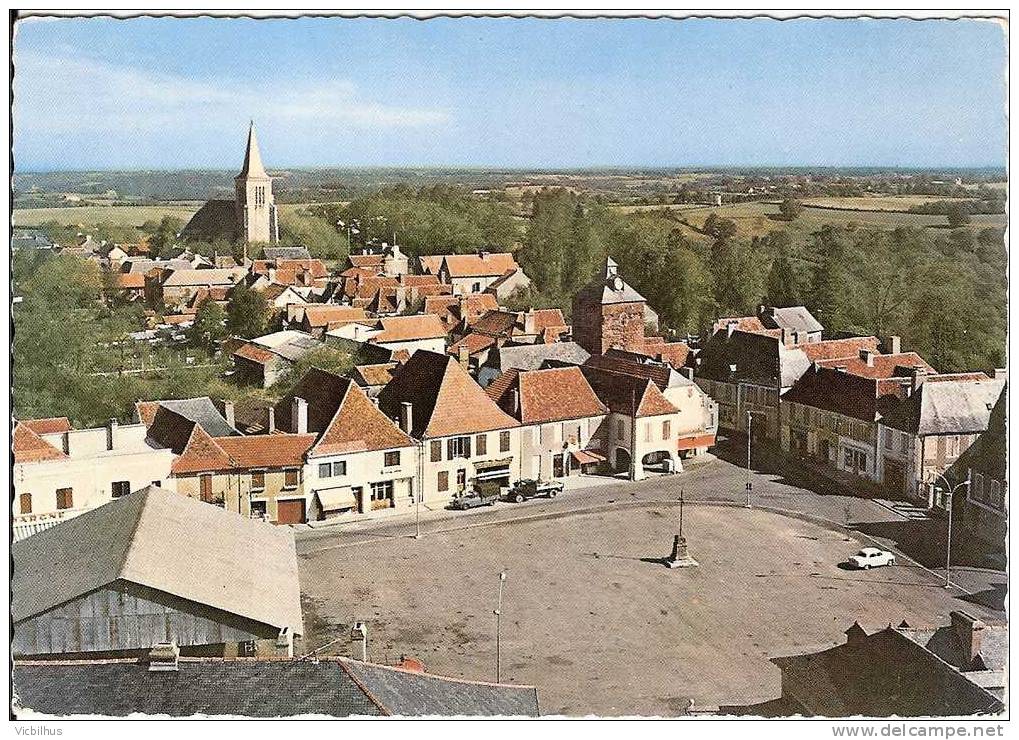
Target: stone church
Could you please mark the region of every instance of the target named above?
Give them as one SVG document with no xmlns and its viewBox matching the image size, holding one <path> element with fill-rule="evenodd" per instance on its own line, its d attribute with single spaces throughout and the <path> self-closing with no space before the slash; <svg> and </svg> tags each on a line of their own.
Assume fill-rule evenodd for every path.
<svg viewBox="0 0 1019 740">
<path fill-rule="evenodd" d="M 203 241 L 213 241 L 219 239 L 257 243 L 277 244 L 279 240 L 278 216 L 272 189 L 272 179 L 264 169 L 253 121 L 249 129 L 245 155 L 241 171 L 235 178 L 235 196 L 234 200 L 216 199 L 207 201 L 185 226 L 181 234 L 184 239 Z"/>
</svg>

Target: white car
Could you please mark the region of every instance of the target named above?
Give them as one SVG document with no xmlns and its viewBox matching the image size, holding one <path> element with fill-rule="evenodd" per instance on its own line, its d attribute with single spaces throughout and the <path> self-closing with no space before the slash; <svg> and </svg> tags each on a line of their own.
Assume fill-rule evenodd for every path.
<svg viewBox="0 0 1019 740">
<path fill-rule="evenodd" d="M 869 569 L 874 567 L 889 566 L 895 565 L 896 561 L 894 554 L 890 552 L 871 547 L 861 549 L 858 553 L 848 558 L 848 564 L 852 567 L 859 569 Z"/>
</svg>

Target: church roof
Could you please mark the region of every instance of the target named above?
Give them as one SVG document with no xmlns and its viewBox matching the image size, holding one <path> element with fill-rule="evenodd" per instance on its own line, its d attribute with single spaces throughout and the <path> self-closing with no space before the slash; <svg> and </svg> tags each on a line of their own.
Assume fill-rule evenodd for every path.
<svg viewBox="0 0 1019 740">
<path fill-rule="evenodd" d="M 605 267 L 595 279 L 582 289 L 580 293 L 587 302 L 592 302 L 604 305 L 611 304 L 641 302 L 645 302 L 645 298 L 622 279 L 618 274 L 618 265 L 611 257 L 607 257 Z"/>
<path fill-rule="evenodd" d="M 261 157 L 254 125 L 252 121 L 250 125 L 244 161 L 241 172 L 239 173 L 238 178 L 268 178 L 268 174 L 264 168 Z"/>
<path fill-rule="evenodd" d="M 199 241 L 214 241 L 221 238 L 231 242 L 240 235 L 241 227 L 238 221 L 235 200 L 212 199 L 206 202 L 192 217 L 180 234 L 185 239 L 193 239 Z"/>
</svg>

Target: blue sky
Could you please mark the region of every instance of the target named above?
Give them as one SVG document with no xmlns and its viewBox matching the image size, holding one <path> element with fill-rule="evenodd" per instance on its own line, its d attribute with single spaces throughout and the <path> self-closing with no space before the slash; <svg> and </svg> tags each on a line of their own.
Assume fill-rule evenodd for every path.
<svg viewBox="0 0 1019 740">
<path fill-rule="evenodd" d="M 541 167 L 763 165 L 1005 166 L 1005 39 L 998 25 L 978 21 L 698 19 L 677 20 L 469 19 L 96 19 L 29 20 L 18 25 L 15 41 L 14 150 L 17 170 L 238 167 L 248 118 L 255 118 L 267 166 L 474 166 Z"/>
</svg>

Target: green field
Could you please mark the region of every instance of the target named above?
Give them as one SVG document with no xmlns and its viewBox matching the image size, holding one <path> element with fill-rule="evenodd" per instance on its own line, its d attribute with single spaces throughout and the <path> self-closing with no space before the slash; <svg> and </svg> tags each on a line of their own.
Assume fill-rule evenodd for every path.
<svg viewBox="0 0 1019 740">
<path fill-rule="evenodd" d="M 710 213 L 714 213 L 721 217 L 734 221 L 737 225 L 739 236 L 746 238 L 764 235 L 780 228 L 793 233 L 810 234 L 825 225 L 842 226 L 853 224 L 861 228 L 891 229 L 902 226 L 924 227 L 935 229 L 947 229 L 945 216 L 941 216 L 880 211 L 848 211 L 805 207 L 801 216 L 792 222 L 786 221 L 780 217 L 778 204 L 749 202 L 715 207 L 684 208 L 678 211 L 670 211 L 670 216 L 677 221 L 682 220 L 684 233 L 693 238 L 706 238 L 699 230 Z M 1005 214 L 973 215 L 969 228 L 1005 227 Z"/>
<path fill-rule="evenodd" d="M 150 220 L 158 221 L 164 216 L 172 216 L 187 220 L 198 210 L 200 204 L 175 204 L 135 206 L 130 205 L 104 206 L 91 206 L 56 208 L 15 209 L 13 213 L 14 226 L 25 227 L 37 226 L 45 223 L 55 221 L 62 225 L 85 226 L 93 226 L 100 223 L 107 223 L 113 226 L 132 226 L 137 227 Z"/>
</svg>

